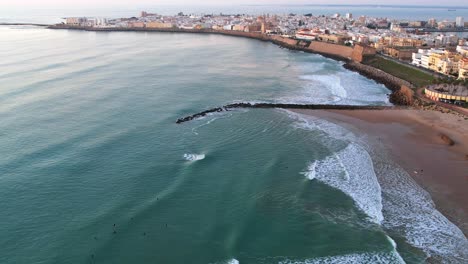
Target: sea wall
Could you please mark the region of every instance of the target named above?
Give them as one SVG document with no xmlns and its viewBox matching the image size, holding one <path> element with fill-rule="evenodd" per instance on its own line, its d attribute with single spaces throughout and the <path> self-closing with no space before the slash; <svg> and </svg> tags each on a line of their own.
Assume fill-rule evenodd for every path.
<svg viewBox="0 0 468 264">
<path fill-rule="evenodd" d="M 352 55 L 353 51 L 353 48 L 351 47 L 340 45 L 330 43 L 314 41 L 313 40 L 307 49 L 315 53 L 332 55 L 346 59 L 350 59 Z"/>
<path fill-rule="evenodd" d="M 356 44 L 353 49 L 353 51 L 351 57 L 352 60 L 357 62 L 361 62 L 367 57 L 373 56 L 376 55 L 376 49 L 367 45 L 357 44 Z"/>
</svg>

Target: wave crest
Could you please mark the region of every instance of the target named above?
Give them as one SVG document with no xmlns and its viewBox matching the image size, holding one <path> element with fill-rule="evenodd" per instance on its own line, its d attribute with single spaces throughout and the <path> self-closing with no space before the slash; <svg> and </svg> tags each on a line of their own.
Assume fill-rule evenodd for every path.
<svg viewBox="0 0 468 264">
<path fill-rule="evenodd" d="M 185 160 L 190 161 L 194 161 L 203 160 L 205 158 L 205 154 L 184 154 L 183 156 Z"/>
</svg>

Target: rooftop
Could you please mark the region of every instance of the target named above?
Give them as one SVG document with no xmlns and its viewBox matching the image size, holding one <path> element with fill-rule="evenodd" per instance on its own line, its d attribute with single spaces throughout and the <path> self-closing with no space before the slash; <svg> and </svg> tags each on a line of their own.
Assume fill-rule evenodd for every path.
<svg viewBox="0 0 468 264">
<path fill-rule="evenodd" d="M 452 95 L 457 96 L 464 96 L 464 97 L 468 96 L 468 87 L 463 85 L 443 84 L 438 84 L 436 85 L 431 85 L 426 88 L 430 90 L 439 93 Z"/>
</svg>

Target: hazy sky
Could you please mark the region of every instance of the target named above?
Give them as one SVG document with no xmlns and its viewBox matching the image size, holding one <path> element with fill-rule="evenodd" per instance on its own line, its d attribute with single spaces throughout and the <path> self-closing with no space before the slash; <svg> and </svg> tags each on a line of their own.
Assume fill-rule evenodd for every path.
<svg viewBox="0 0 468 264">
<path fill-rule="evenodd" d="M 198 0 L 0 0 L 0 6 L 22 6 L 26 5 L 31 6 L 48 6 L 52 5 L 63 6 L 83 6 L 83 5 L 91 7 L 95 6 L 116 5 L 138 6 L 151 4 L 152 5 L 164 4 L 167 5 L 210 5 L 214 4 L 219 5 L 234 5 L 231 3 L 240 4 L 389 4 L 396 5 L 400 4 L 407 5 L 425 5 L 433 1 L 427 0 L 362 0 L 280 0 L 238 0 L 234 1 Z M 433 2 L 432 5 L 450 5 L 467 6 L 468 8 L 467 0 L 444 0 L 446 1 Z"/>
</svg>

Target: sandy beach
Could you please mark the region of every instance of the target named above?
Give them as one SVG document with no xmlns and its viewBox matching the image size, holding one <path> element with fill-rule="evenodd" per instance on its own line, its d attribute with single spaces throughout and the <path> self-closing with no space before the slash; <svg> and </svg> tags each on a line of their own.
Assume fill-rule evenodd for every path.
<svg viewBox="0 0 468 264">
<path fill-rule="evenodd" d="M 365 133 L 370 137 L 380 141 L 388 150 L 390 156 L 403 168 L 407 171 L 420 186 L 430 193 L 438 209 L 450 220 L 454 223 L 467 235 L 468 229 L 468 120 L 459 116 L 432 111 L 414 110 L 382 110 L 378 111 L 366 110 L 291 110 L 298 113 L 319 117 L 344 126 L 356 133 Z"/>
</svg>

